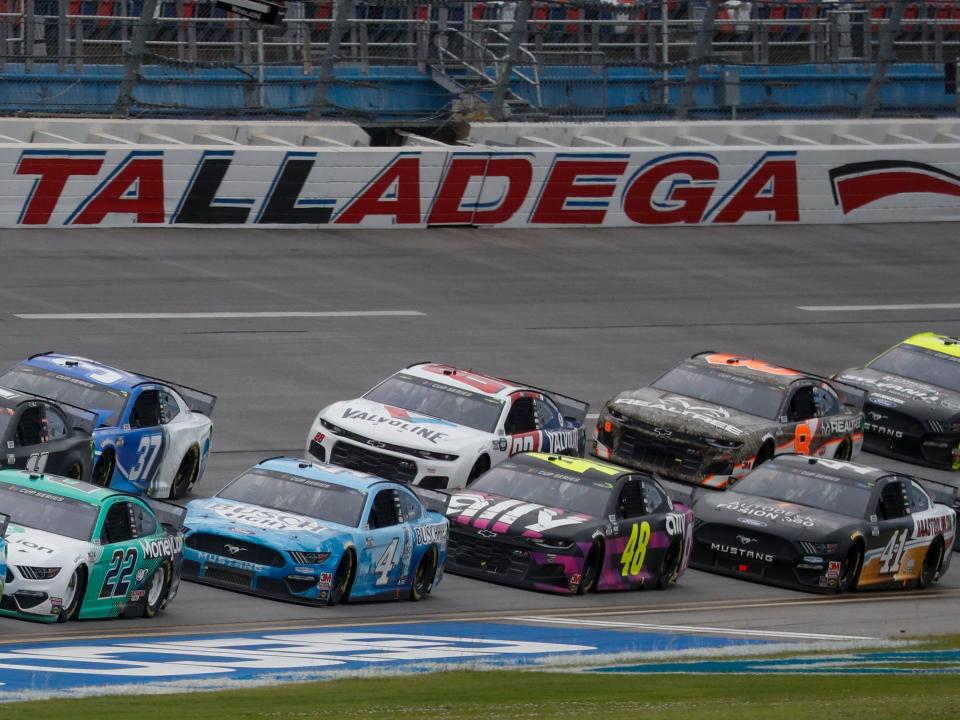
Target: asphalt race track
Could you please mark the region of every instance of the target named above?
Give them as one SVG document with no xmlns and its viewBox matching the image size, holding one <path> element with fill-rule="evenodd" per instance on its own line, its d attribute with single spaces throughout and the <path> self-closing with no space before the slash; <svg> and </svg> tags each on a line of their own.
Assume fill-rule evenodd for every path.
<svg viewBox="0 0 960 720">
<path fill-rule="evenodd" d="M 563 391 L 590 401 L 595 411 L 612 392 L 646 383 L 684 356 L 706 349 L 744 353 L 826 374 L 857 364 L 913 332 L 931 330 L 960 335 L 958 309 L 805 311 L 800 306 L 922 305 L 959 303 L 960 245 L 954 223 L 878 226 L 634 229 L 307 231 L 151 229 L 135 230 L 0 230 L 0 363 L 6 366 L 32 353 L 57 349 L 191 385 L 218 394 L 213 457 L 196 494 L 209 495 L 246 467 L 271 454 L 301 454 L 310 421 L 325 403 L 359 395 L 386 375 L 417 360 L 445 361 Z M 159 618 L 47 625 L 0 619 L 0 636 L 8 640 L 115 634 L 285 627 L 406 620 L 559 615 L 592 620 L 885 636 L 958 632 L 959 565 L 932 592 L 824 598 L 691 571 L 671 590 L 556 597 L 448 576 L 427 602 L 307 608 L 184 583 L 176 601 Z M 393 316 L 76 319 L 22 319 L 20 314 L 275 313 L 410 310 L 424 315 Z M 960 477 L 863 455 L 860 460 L 959 482 Z"/>
</svg>

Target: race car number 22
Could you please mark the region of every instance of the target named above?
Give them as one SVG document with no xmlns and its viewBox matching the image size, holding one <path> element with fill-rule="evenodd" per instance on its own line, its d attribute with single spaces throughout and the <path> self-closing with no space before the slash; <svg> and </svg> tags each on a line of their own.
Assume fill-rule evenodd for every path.
<svg viewBox="0 0 960 720">
<path fill-rule="evenodd" d="M 627 544 L 621 556 L 620 563 L 622 567 L 621 576 L 626 577 L 639 575 L 642 569 L 651 533 L 651 529 L 649 523 L 645 521 L 639 524 L 633 524 Z"/>
<path fill-rule="evenodd" d="M 126 595 L 130 584 L 130 580 L 138 560 L 138 553 L 136 549 L 132 548 L 126 550 L 118 549 L 113 552 L 108 570 L 99 594 L 100 599 L 112 597 L 122 597 Z"/>
</svg>

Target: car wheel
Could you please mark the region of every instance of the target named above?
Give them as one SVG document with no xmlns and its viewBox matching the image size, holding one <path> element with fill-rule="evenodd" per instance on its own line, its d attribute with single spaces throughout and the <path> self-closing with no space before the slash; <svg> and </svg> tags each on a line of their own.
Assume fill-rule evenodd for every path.
<svg viewBox="0 0 960 720">
<path fill-rule="evenodd" d="M 410 596 L 410 600 L 415 601 L 421 601 L 429 592 L 432 584 L 436 569 L 437 561 L 437 549 L 432 545 L 423 556 L 418 564 L 411 587 Z"/>
<path fill-rule="evenodd" d="M 683 542 L 674 542 L 664 555 L 656 581 L 655 588 L 658 590 L 664 590 L 676 581 L 680 568 L 680 562 L 682 555 L 682 550 Z"/>
<path fill-rule="evenodd" d="M 855 590 L 858 583 L 863 561 L 864 552 L 863 547 L 859 542 L 855 542 L 850 548 L 842 561 L 836 589 L 837 593 L 849 592 Z"/>
<path fill-rule="evenodd" d="M 63 623 L 77 616 L 81 607 L 86 586 L 87 575 L 85 566 L 81 565 L 75 569 L 65 590 L 63 599 L 63 604 L 57 619 L 58 622 Z"/>
<path fill-rule="evenodd" d="M 587 593 L 595 590 L 599 580 L 603 558 L 603 547 L 599 542 L 595 542 L 588 554 L 584 567 L 580 583 L 576 592 L 578 595 Z"/>
<path fill-rule="evenodd" d="M 490 460 L 488 456 L 484 455 L 477 460 L 470 472 L 465 485 L 471 485 L 477 478 L 490 469 Z"/>
<path fill-rule="evenodd" d="M 852 459 L 853 445 L 851 440 L 849 437 L 843 439 L 836 451 L 833 459 L 840 461 L 849 461 Z"/>
<path fill-rule="evenodd" d="M 343 556 L 334 575 L 333 583 L 328 600 L 328 605 L 332 605 L 348 602 L 355 571 L 355 560 L 352 552 L 346 551 Z"/>
<path fill-rule="evenodd" d="M 82 464 L 78 462 L 74 462 L 67 470 L 65 473 L 65 477 L 76 480 L 80 480 L 83 475 L 83 468 Z"/>
<path fill-rule="evenodd" d="M 163 602 L 166 598 L 170 587 L 172 575 L 170 561 L 165 559 L 161 563 L 153 575 L 150 582 L 145 591 L 143 610 L 143 617 L 147 618 L 151 618 L 157 615 Z"/>
<path fill-rule="evenodd" d="M 184 497 L 192 488 L 196 481 L 199 468 L 199 451 L 195 445 L 187 453 L 182 460 L 173 479 L 169 495 L 170 499 L 178 499 Z"/>
<path fill-rule="evenodd" d="M 107 450 L 102 453 L 95 466 L 91 478 L 91 483 L 103 487 L 109 487 L 114 473 L 115 457 L 112 450 Z"/>
<path fill-rule="evenodd" d="M 937 536 L 926 551 L 917 580 L 916 585 L 917 589 L 925 589 L 935 582 L 943 559 L 944 551 L 944 543 L 941 537 Z"/>
</svg>

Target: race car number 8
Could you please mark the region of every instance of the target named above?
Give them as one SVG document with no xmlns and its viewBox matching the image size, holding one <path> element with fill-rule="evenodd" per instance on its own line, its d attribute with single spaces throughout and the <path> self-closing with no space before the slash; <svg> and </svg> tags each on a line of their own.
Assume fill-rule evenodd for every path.
<svg viewBox="0 0 960 720">
<path fill-rule="evenodd" d="M 632 525 L 630 536 L 626 546 L 622 554 L 620 562 L 622 569 L 621 573 L 623 577 L 639 575 L 642 569 L 651 533 L 649 522 L 644 522 Z"/>
</svg>

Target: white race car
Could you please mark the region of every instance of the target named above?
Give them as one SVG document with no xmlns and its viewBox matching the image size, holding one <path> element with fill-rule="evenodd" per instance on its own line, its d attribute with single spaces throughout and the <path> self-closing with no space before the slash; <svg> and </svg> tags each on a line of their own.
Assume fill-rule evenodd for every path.
<svg viewBox="0 0 960 720">
<path fill-rule="evenodd" d="M 585 446 L 584 422 L 589 406 L 584 402 L 526 384 L 496 378 L 449 366 L 427 362 L 412 365 L 381 382 L 361 398 L 334 403 L 319 412 L 306 439 L 306 456 L 389 479 L 435 489 L 462 488 L 492 466 L 519 452 L 535 451 L 582 457 Z"/>
</svg>

